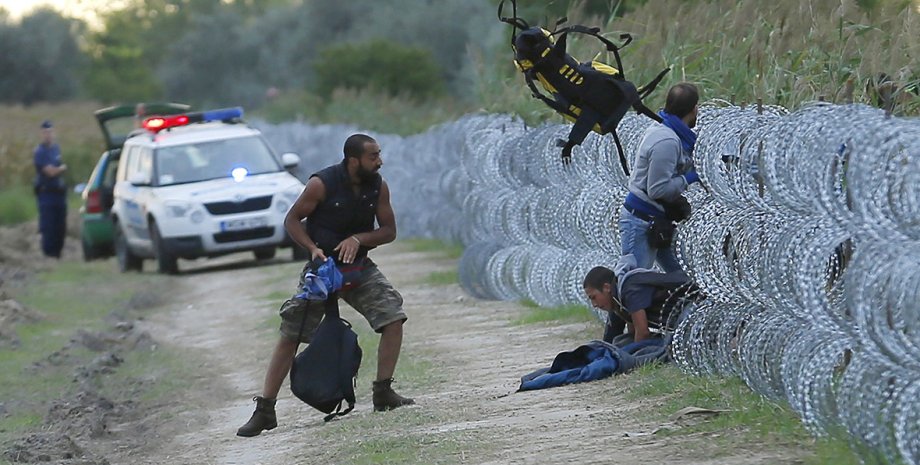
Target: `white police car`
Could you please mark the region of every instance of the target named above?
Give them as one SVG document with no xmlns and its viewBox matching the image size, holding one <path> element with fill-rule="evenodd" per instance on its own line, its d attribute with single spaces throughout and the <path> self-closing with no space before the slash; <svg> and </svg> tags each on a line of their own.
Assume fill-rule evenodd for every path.
<svg viewBox="0 0 920 465">
<path fill-rule="evenodd" d="M 113 192 L 114 202 L 112 209 L 115 254 L 121 271 L 140 270 L 145 257 L 155 259 L 160 273 L 177 273 L 177 258 L 212 257 L 239 251 L 253 251 L 257 259 L 273 258 L 277 247 L 292 247 L 294 259 L 306 258 L 306 251 L 290 242 L 283 225 L 285 214 L 304 188 L 304 184 L 287 171 L 299 163 L 298 155 L 285 153 L 279 161 L 258 130 L 241 123 L 242 108 L 233 108 L 145 119 L 140 129 L 131 134 L 124 143 Z"/>
</svg>

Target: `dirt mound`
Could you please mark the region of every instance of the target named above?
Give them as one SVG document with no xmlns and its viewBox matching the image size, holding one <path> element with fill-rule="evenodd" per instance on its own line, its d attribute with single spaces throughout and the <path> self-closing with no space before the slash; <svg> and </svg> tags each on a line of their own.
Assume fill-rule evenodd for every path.
<svg viewBox="0 0 920 465">
<path fill-rule="evenodd" d="M 99 438 L 105 435 L 111 422 L 116 421 L 125 411 L 125 405 L 117 405 L 113 402 L 101 396 L 93 390 L 82 390 L 72 398 L 60 399 L 52 403 L 48 413 L 45 418 L 44 423 L 50 427 L 75 437 Z"/>
<path fill-rule="evenodd" d="M 142 292 L 104 318 L 108 325 L 107 329 L 98 331 L 81 328 L 76 329 L 67 344 L 32 365 L 29 369 L 41 371 L 50 366 L 73 367 L 73 380 L 77 388 L 76 394 L 68 394 L 52 402 L 43 421 L 42 433 L 30 435 L 21 439 L 3 453 L 12 462 L 38 463 L 55 463 L 61 465 L 93 465 L 108 464 L 104 443 L 124 432 L 123 423 L 135 420 L 142 414 L 133 400 L 112 400 L 100 394 L 98 387 L 104 384 L 104 379 L 124 363 L 125 354 L 134 350 L 153 350 L 157 346 L 147 331 L 141 330 L 130 316 L 133 309 L 151 307 L 161 299 Z M 124 443 L 146 440 L 141 435 L 136 438 L 118 438 Z M 86 359 L 86 350 L 97 353 L 90 361 Z"/>
<path fill-rule="evenodd" d="M 36 220 L 12 226 L 0 227 L 0 281 L 11 283 L 22 280 L 33 272 L 49 269 L 57 260 L 45 258 L 41 250 L 41 238 Z M 62 254 L 62 260 L 76 260 L 82 257 L 80 233 L 83 226 L 78 212 L 70 210 L 67 221 L 67 233 Z"/>
<path fill-rule="evenodd" d="M 16 442 L 4 452 L 4 456 L 9 460 L 15 463 L 45 463 L 63 465 L 109 465 L 108 460 L 96 458 L 80 447 L 67 435 L 59 432 L 42 432 L 31 435 Z"/>
<path fill-rule="evenodd" d="M 28 369 L 39 372 L 49 366 L 62 366 L 74 364 L 75 360 L 75 349 L 87 349 L 93 352 L 104 353 L 87 364 L 79 365 L 75 370 L 74 381 L 81 384 L 93 381 L 97 375 L 111 373 L 122 361 L 121 354 L 127 351 L 138 350 L 154 350 L 157 345 L 148 332 L 139 329 L 133 321 L 126 321 L 117 309 L 105 319 L 110 325 L 109 329 L 101 331 L 93 331 L 82 328 L 76 329 L 67 344 L 38 361 L 33 363 Z"/>
<path fill-rule="evenodd" d="M 2 290 L 0 290 L 0 349 L 17 348 L 20 343 L 19 339 L 15 331 L 15 325 L 22 322 L 31 322 L 40 320 L 43 316 L 38 312 L 30 309 L 10 297 Z M 2 281 L 0 281 L 0 286 L 2 286 Z"/>
</svg>

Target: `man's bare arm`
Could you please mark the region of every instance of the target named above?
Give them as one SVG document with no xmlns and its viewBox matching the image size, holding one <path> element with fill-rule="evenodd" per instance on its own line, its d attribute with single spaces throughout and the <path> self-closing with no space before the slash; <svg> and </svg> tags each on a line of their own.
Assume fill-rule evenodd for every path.
<svg viewBox="0 0 920 465">
<path fill-rule="evenodd" d="M 317 177 L 312 177 L 308 181 L 303 191 L 285 216 L 284 226 L 288 234 L 294 242 L 310 251 L 312 258 L 325 260 L 326 258 L 321 249 L 320 250 L 303 228 L 302 221 L 314 212 L 319 203 L 323 201 L 325 197 L 325 187 L 322 181 Z"/>
<path fill-rule="evenodd" d="M 363 245 L 368 246 L 377 246 L 389 243 L 395 240 L 397 234 L 395 214 L 390 201 L 390 193 L 387 183 L 383 181 L 381 187 L 378 203 L 377 213 L 376 213 L 378 228 L 371 232 L 361 233 L 356 235 Z"/>
<path fill-rule="evenodd" d="M 632 313 L 631 314 L 632 323 L 634 331 L 634 341 L 637 342 L 650 338 L 650 332 L 648 324 L 646 311 L 643 309 Z"/>
</svg>

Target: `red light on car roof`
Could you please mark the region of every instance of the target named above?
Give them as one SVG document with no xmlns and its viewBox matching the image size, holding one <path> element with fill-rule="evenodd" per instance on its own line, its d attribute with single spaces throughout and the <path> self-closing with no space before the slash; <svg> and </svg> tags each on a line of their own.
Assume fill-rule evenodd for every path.
<svg viewBox="0 0 920 465">
<path fill-rule="evenodd" d="M 176 115 L 178 116 L 166 117 L 151 117 L 144 120 L 142 126 L 146 129 L 153 132 L 158 132 L 164 129 L 174 127 L 187 125 L 189 122 L 189 117 L 186 115 Z"/>
<path fill-rule="evenodd" d="M 155 116 L 147 118 L 143 121 L 142 126 L 149 131 L 156 133 L 164 129 L 180 126 L 184 126 L 193 123 L 215 121 L 223 121 L 238 120 L 242 118 L 243 110 L 241 107 L 229 108 L 199 112 L 194 112 L 178 115 L 163 117 L 165 116 Z"/>
</svg>

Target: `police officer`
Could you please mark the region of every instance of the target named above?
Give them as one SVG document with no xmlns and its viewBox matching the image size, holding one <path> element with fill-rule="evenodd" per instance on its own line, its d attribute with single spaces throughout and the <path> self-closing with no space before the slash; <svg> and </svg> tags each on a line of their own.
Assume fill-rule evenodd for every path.
<svg viewBox="0 0 920 465">
<path fill-rule="evenodd" d="M 41 123 L 41 133 L 42 141 L 34 151 L 33 158 L 36 174 L 33 185 L 37 199 L 39 214 L 39 228 L 42 238 L 41 244 L 44 255 L 49 257 L 60 258 L 65 236 L 67 211 L 66 198 L 66 186 L 62 177 L 67 169 L 67 165 L 62 163 L 60 147 L 54 141 L 53 125 L 49 119 Z"/>
</svg>

